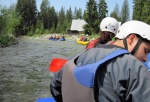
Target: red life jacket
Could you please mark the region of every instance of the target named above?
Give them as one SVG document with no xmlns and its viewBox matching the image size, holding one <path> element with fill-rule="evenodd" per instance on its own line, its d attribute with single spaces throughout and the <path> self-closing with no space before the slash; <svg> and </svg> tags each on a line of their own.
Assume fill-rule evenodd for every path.
<svg viewBox="0 0 150 102">
<path fill-rule="evenodd" d="M 95 43 L 99 40 L 98 39 L 94 39 L 96 40 L 93 40 L 87 45 L 86 50 L 91 49 L 89 48 L 94 48 Z"/>
</svg>

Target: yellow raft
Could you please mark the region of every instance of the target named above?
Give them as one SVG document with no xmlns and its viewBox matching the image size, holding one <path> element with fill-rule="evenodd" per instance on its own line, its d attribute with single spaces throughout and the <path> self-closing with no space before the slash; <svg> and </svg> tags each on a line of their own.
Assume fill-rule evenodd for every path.
<svg viewBox="0 0 150 102">
<path fill-rule="evenodd" d="M 75 40 L 77 41 L 77 43 L 85 45 L 89 44 L 90 41 L 80 41 L 79 39 Z"/>
</svg>

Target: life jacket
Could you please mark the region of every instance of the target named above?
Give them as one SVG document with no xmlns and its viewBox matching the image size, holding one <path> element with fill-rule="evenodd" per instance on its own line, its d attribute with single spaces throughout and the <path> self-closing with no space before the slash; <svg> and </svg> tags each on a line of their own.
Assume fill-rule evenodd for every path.
<svg viewBox="0 0 150 102">
<path fill-rule="evenodd" d="M 96 47 L 94 46 L 95 44 L 98 40 L 99 39 L 94 39 L 96 40 L 93 40 L 87 45 L 85 49 L 87 50 L 91 48 L 92 48 Z M 106 44 L 108 44 L 112 45 L 116 42 L 115 41 L 111 41 Z"/>
<path fill-rule="evenodd" d="M 95 43 L 99 40 L 98 39 L 94 39 L 96 40 L 92 40 L 86 47 L 86 51 L 87 50 L 91 48 L 94 48 Z"/>
<path fill-rule="evenodd" d="M 85 37 L 86 36 L 81 36 L 79 40 L 82 41 L 83 41 L 83 40 Z"/>
<path fill-rule="evenodd" d="M 150 53 L 149 53 L 147 58 L 147 62 L 143 62 L 146 67 L 150 73 Z"/>
<path fill-rule="evenodd" d="M 63 102 L 95 102 L 94 98 L 93 87 L 95 73 L 99 65 L 102 65 L 100 64 L 104 63 L 109 60 L 122 54 L 129 53 L 127 50 L 123 49 L 116 51 L 107 56 L 103 59 L 95 63 L 82 66 L 76 66 L 75 63 L 76 59 L 77 61 L 78 56 L 74 58 L 71 60 L 67 61 L 67 62 L 64 66 L 62 80 L 62 92 Z"/>
</svg>

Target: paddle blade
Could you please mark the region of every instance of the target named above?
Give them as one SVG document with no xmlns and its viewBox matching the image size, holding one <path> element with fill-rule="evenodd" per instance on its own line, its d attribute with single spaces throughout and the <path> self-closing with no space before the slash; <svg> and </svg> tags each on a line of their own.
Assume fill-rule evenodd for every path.
<svg viewBox="0 0 150 102">
<path fill-rule="evenodd" d="M 51 61 L 50 65 L 49 66 L 49 71 L 52 72 L 56 72 L 60 70 L 64 65 L 67 61 L 66 59 L 58 58 L 53 58 Z"/>
<path fill-rule="evenodd" d="M 40 98 L 35 102 L 56 102 L 53 97 L 49 97 L 47 98 Z"/>
</svg>

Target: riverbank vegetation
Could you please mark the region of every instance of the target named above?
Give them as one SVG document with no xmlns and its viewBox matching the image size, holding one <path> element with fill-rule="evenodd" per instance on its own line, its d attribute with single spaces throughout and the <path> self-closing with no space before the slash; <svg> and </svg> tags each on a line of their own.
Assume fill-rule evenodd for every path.
<svg viewBox="0 0 150 102">
<path fill-rule="evenodd" d="M 1 35 L 0 38 L 0 47 L 5 47 L 10 45 L 17 44 L 18 43 L 16 37 L 15 37 L 11 35 Z"/>
<path fill-rule="evenodd" d="M 0 45 L 4 46 L 8 46 L 13 41 L 17 41 L 15 40 L 16 38 L 14 37 L 25 36 L 31 36 L 38 35 L 40 36 L 44 34 L 51 34 L 55 33 L 60 34 L 67 34 L 71 27 L 71 23 L 73 19 L 83 19 L 88 23 L 83 27 L 84 29 L 84 33 L 95 37 L 99 36 L 99 25 L 101 21 L 104 17 L 109 16 L 116 18 L 118 21 L 123 23 L 131 19 L 143 21 L 149 24 L 150 24 L 150 16 L 149 12 L 150 10 L 149 6 L 150 6 L 149 0 L 140 1 L 138 0 L 133 0 L 133 14 L 131 18 L 129 14 L 130 14 L 128 0 L 124 0 L 121 10 L 120 9 L 119 5 L 117 3 L 113 11 L 108 16 L 108 8 L 107 3 L 103 0 L 95 1 L 97 0 L 89 0 L 86 5 L 86 9 L 82 13 L 82 9 L 77 7 L 73 8 L 66 9 L 62 6 L 60 10 L 61 11 L 56 11 L 54 6 L 50 5 L 50 1 L 48 0 L 43 0 L 40 6 L 40 9 L 37 9 L 36 0 L 17 0 L 17 3 L 15 4 L 10 5 L 10 7 L 0 5 Z"/>
</svg>

